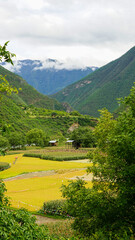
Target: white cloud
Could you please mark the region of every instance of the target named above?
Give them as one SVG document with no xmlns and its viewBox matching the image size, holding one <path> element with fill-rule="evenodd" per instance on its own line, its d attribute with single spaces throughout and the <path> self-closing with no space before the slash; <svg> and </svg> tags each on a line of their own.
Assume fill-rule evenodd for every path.
<svg viewBox="0 0 135 240">
<path fill-rule="evenodd" d="M 100 66 L 121 55 L 134 45 L 135 33 L 134 29 L 135 27 L 135 0 L 90 0 L 37 0 L 0 0 L 0 30 L 1 28 L 0 45 L 9 39 L 11 41 L 9 46 L 11 50 L 17 54 L 17 58 L 25 59 L 27 58 L 38 59 L 51 58 L 62 59 L 73 58 L 73 61 L 82 59 L 83 64 L 96 65 Z"/>
</svg>

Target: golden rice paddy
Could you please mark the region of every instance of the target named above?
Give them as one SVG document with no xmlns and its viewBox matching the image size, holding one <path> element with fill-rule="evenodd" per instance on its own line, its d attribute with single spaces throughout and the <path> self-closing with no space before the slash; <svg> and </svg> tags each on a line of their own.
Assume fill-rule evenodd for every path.
<svg viewBox="0 0 135 240">
<path fill-rule="evenodd" d="M 19 175 L 27 172 L 46 171 L 53 170 L 57 173 L 44 176 L 40 176 L 36 177 L 36 176 L 24 179 L 21 179 L 17 177 L 6 180 L 5 182 L 7 190 L 7 194 L 11 199 L 10 201 L 12 206 L 17 208 L 24 207 L 30 210 L 39 210 L 43 205 L 44 201 L 54 200 L 62 198 L 62 194 L 61 193 L 60 188 L 62 184 L 68 184 L 69 179 L 73 178 L 76 176 L 82 176 L 86 173 L 85 168 L 90 165 L 90 163 L 70 162 L 59 162 L 46 160 L 42 160 L 38 158 L 23 157 L 20 153 L 19 155 L 9 155 L 4 157 L 0 157 L 0 160 L 11 164 L 10 168 L 0 173 L 0 178 L 4 179 Z M 92 183 L 89 181 L 87 185 L 90 187 L 92 186 Z M 16 161 L 14 160 L 18 157 Z"/>
</svg>

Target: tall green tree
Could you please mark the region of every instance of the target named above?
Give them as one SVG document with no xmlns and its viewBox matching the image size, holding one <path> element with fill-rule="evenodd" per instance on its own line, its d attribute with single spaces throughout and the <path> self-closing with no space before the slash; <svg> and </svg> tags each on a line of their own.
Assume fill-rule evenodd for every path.
<svg viewBox="0 0 135 240">
<path fill-rule="evenodd" d="M 48 145 L 48 138 L 46 137 L 44 132 L 40 129 L 35 128 L 31 130 L 26 134 L 27 143 L 30 144 L 28 145 L 35 144 L 36 146 L 40 146 L 43 147 Z"/>
<path fill-rule="evenodd" d="M 7 137 L 10 144 L 13 149 L 18 148 L 23 148 L 26 142 L 25 136 L 20 133 L 16 132 L 11 132 L 13 133 L 10 133 Z"/>
<path fill-rule="evenodd" d="M 76 148 L 83 147 L 94 147 L 96 142 L 95 139 L 95 138 L 92 131 L 89 127 L 78 127 L 80 128 L 76 128 L 71 134 L 70 139 L 74 140 L 74 145 Z"/>
<path fill-rule="evenodd" d="M 85 187 L 85 182 L 81 180 L 71 183 L 67 186 L 63 186 L 63 196 L 67 198 L 69 209 L 75 217 L 74 227 L 84 234 L 93 237 L 93 239 L 132 239 L 130 238 L 135 232 L 135 181 L 135 108 L 135 86 L 132 87 L 130 95 L 120 102 L 125 105 L 126 110 L 119 114 L 118 118 L 114 119 L 112 114 L 105 109 L 101 110 L 101 116 L 97 126 L 94 131 L 95 136 L 97 140 L 97 146 L 96 150 L 89 153 L 90 161 L 94 164 L 86 171 L 93 174 L 93 187 L 90 189 Z"/>
</svg>

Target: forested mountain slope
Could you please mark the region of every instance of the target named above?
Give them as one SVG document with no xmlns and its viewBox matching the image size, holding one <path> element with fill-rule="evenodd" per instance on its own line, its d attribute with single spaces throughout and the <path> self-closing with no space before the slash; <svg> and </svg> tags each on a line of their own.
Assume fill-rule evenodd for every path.
<svg viewBox="0 0 135 240">
<path fill-rule="evenodd" d="M 69 86 L 57 93 L 52 96 L 61 102 L 68 102 L 74 108 L 84 114 L 89 114 L 93 116 L 99 116 L 98 110 L 105 107 L 112 112 L 118 107 L 117 98 L 123 97 L 128 95 L 135 79 L 135 47 L 134 47 L 121 57 L 114 61 L 113 61 L 97 70 L 93 73 L 89 75 L 81 80 Z"/>
<path fill-rule="evenodd" d="M 63 106 L 56 100 L 43 95 L 38 92 L 32 87 L 28 84 L 27 84 L 25 80 L 18 76 L 12 73 L 0 66 L 0 75 L 6 75 L 6 79 L 9 81 L 10 85 L 14 86 L 18 89 L 21 88 L 18 94 L 13 93 L 9 96 L 1 92 L 0 107 L 0 131 L 3 136 L 9 132 L 16 132 L 21 133 L 25 136 L 27 132 L 31 129 L 36 128 L 41 129 L 45 132 L 47 136 L 60 138 L 66 135 L 68 130 L 72 124 L 77 123 L 81 126 L 91 126 L 95 125 L 96 121 L 92 119 L 88 116 L 84 116 L 80 114 L 75 112 L 69 113 L 63 111 Z"/>
<path fill-rule="evenodd" d="M 21 88 L 21 89 L 17 95 L 14 94 L 10 96 L 17 104 L 20 103 L 26 105 L 33 105 L 36 107 L 41 107 L 49 109 L 64 110 L 63 106 L 56 100 L 44 95 L 40 93 L 26 82 L 23 78 L 7 70 L 1 66 L 0 67 L 0 75 L 6 75 L 6 78 L 11 85 L 16 87 L 17 89 Z"/>
</svg>

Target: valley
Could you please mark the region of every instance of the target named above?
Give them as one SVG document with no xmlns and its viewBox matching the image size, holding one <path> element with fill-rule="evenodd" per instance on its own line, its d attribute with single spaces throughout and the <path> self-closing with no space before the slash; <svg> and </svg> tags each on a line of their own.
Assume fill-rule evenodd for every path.
<svg viewBox="0 0 135 240">
<path fill-rule="evenodd" d="M 42 239 L 50 240 L 63 239 L 82 240 L 119 239 L 125 240 L 134 239 L 134 195 L 135 191 L 134 186 L 135 126 L 134 122 L 135 114 L 135 86 L 133 85 L 135 61 L 135 48 L 132 48 L 123 56 L 99 69 L 87 76 L 50 97 L 44 95 L 40 93 L 31 86 L 21 77 L 7 70 L 0 66 L 1 79 L 0 84 L 0 179 L 0 237 L 5 240 L 10 239 Z M 10 52 L 6 51 L 7 41 L 3 48 L 0 44 L 0 54 L 5 57 L 5 61 L 12 63 Z M 39 226 L 41 217 L 48 217 L 61 220 L 53 225 L 54 220 L 49 223 Z M 125 97 L 119 101 L 119 107 L 116 102 L 116 97 Z M 37 220 L 31 215 L 42 215 Z M 98 119 L 98 110 L 100 110 L 101 115 Z M 117 109 L 117 113 L 113 114 Z"/>
</svg>

